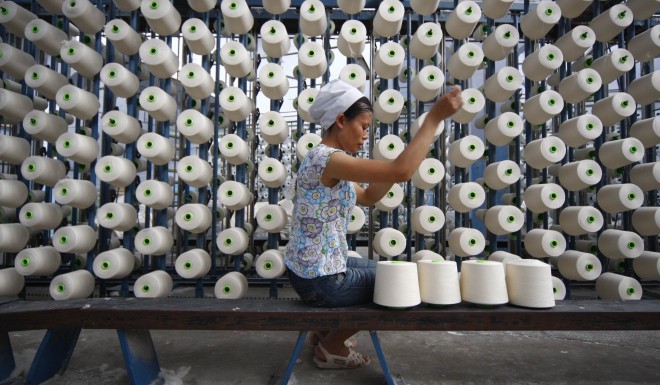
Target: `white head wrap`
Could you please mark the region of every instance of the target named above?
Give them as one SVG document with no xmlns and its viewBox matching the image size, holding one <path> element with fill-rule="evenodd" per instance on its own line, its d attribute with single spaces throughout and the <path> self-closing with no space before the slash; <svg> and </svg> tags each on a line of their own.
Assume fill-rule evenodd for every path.
<svg viewBox="0 0 660 385">
<path fill-rule="evenodd" d="M 337 116 L 345 112 L 348 108 L 365 95 L 355 87 L 339 79 L 336 79 L 329 82 L 321 88 L 314 102 L 309 110 L 310 115 L 315 121 L 319 122 L 322 128 L 327 129 L 334 124 Z"/>
</svg>

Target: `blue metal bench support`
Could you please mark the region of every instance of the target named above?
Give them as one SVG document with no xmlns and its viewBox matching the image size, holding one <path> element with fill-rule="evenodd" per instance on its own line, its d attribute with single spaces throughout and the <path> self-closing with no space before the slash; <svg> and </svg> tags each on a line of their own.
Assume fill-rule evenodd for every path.
<svg viewBox="0 0 660 385">
<path fill-rule="evenodd" d="M 16 367 L 11 344 L 8 333 L 6 332 L 0 332 L 0 385 L 3 385 L 12 383 L 13 379 L 12 375 Z"/>
<path fill-rule="evenodd" d="M 372 330 L 370 333 L 373 345 L 376 352 L 386 381 L 388 385 L 405 385 L 402 379 L 398 379 L 398 380 L 393 377 L 390 371 L 382 348 L 380 342 L 379 338 L 376 331 Z"/>
<path fill-rule="evenodd" d="M 66 369 L 76 345 L 81 329 L 79 328 L 63 328 L 59 329 L 49 329 L 43 339 L 34 359 L 25 381 L 24 385 L 33 385 L 40 384 L 58 374 L 62 374 Z"/>
<path fill-rule="evenodd" d="M 164 379 L 159 377 L 160 369 L 157 356 L 149 330 L 144 329 L 136 330 L 117 329 L 120 344 L 129 378 L 132 385 L 160 385 L 164 384 Z"/>
<path fill-rule="evenodd" d="M 301 331 L 298 336 L 293 352 L 281 381 L 281 385 L 287 385 L 290 377 L 292 373 L 297 360 L 304 344 L 307 335 L 307 331 Z"/>
</svg>

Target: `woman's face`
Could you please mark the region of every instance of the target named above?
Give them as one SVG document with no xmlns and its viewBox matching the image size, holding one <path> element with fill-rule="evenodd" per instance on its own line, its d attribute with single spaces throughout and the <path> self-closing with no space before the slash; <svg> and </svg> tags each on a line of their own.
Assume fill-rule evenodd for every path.
<svg viewBox="0 0 660 385">
<path fill-rule="evenodd" d="M 342 115 L 338 116 L 338 121 L 343 124 L 340 128 L 339 140 L 343 150 L 352 153 L 357 153 L 368 138 L 368 129 L 371 124 L 373 117 L 371 113 L 367 112 L 363 112 L 353 119 L 348 119 Z"/>
</svg>

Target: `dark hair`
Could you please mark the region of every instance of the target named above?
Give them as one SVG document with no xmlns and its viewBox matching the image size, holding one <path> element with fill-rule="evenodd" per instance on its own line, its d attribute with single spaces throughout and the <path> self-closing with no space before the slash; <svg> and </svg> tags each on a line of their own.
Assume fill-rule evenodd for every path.
<svg viewBox="0 0 660 385">
<path fill-rule="evenodd" d="M 343 113 L 345 117 L 349 120 L 353 120 L 359 115 L 363 113 L 369 113 L 373 114 L 373 108 L 368 98 L 366 97 L 362 97 L 354 103 Z M 326 130 L 329 131 L 334 127 L 336 123 L 334 123 Z"/>
</svg>

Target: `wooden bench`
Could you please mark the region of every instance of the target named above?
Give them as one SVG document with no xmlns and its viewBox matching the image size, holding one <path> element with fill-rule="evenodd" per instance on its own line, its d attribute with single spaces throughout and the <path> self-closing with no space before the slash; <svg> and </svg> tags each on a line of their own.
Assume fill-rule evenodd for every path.
<svg viewBox="0 0 660 385">
<path fill-rule="evenodd" d="M 647 300 L 632 302 L 611 302 L 598 300 L 580 301 L 559 301 L 554 308 L 542 310 L 525 309 L 512 306 L 482 307 L 465 304 L 442 308 L 436 308 L 423 305 L 407 310 L 390 310 L 374 305 L 329 309 L 308 307 L 298 300 L 254 299 L 223 301 L 212 299 L 158 299 L 106 298 L 69 301 L 23 301 L 16 299 L 0 298 L 0 383 L 7 382 L 15 366 L 8 331 L 48 329 L 28 373 L 25 384 L 38 384 L 65 370 L 76 344 L 81 329 L 113 329 L 117 331 L 128 374 L 132 384 L 149 384 L 158 379 L 160 369 L 149 330 L 233 330 L 298 331 L 299 335 L 287 368 L 281 379 L 282 385 L 288 382 L 308 331 L 344 328 L 350 329 L 369 330 L 387 383 L 395 385 L 399 381 L 390 374 L 376 331 L 380 330 L 441 331 L 590 330 L 660 330 L 660 300 Z"/>
</svg>

